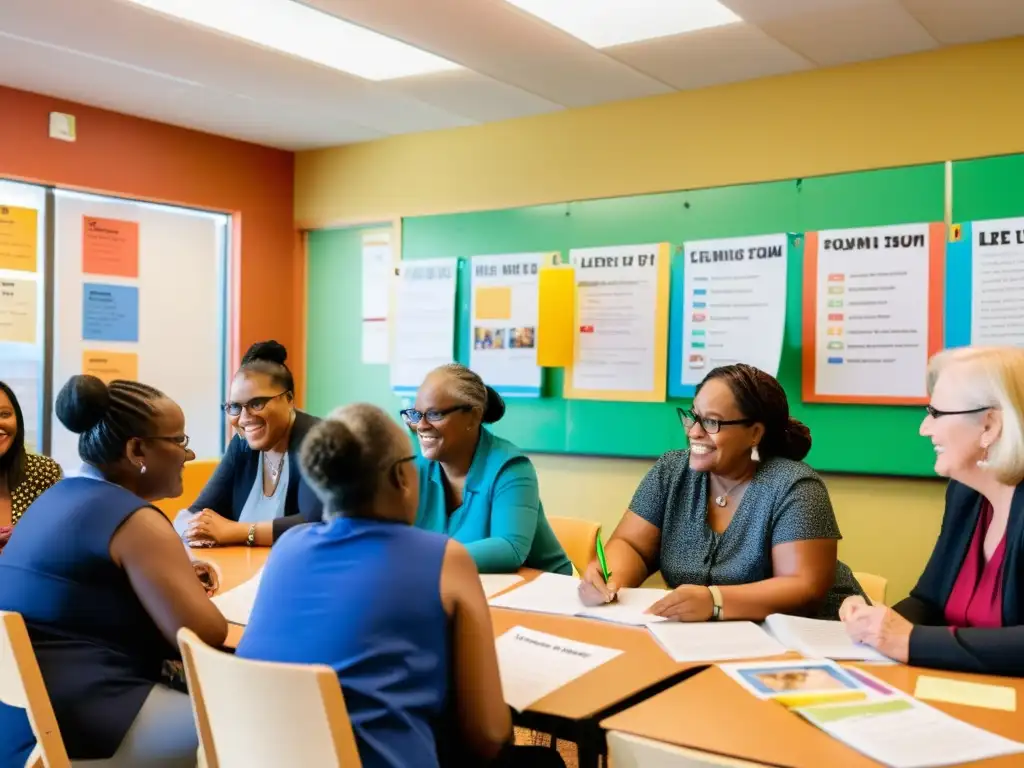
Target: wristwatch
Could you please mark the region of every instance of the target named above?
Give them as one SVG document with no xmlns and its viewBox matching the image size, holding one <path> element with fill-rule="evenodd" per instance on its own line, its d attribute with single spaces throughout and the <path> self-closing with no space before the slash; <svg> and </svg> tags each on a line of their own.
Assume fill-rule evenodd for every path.
<svg viewBox="0 0 1024 768">
<path fill-rule="evenodd" d="M 253 547 L 255 540 L 256 524 L 252 524 L 249 526 L 246 544 L 247 547 Z"/>
<path fill-rule="evenodd" d="M 713 607 L 712 620 L 717 621 L 724 620 L 723 603 L 721 592 L 717 586 L 711 585 L 708 588 L 713 600 Z"/>
</svg>

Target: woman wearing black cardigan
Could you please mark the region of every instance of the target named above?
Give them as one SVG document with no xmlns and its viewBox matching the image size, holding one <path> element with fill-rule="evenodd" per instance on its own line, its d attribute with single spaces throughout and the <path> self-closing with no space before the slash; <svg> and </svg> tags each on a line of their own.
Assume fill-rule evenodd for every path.
<svg viewBox="0 0 1024 768">
<path fill-rule="evenodd" d="M 298 465 L 299 449 L 306 434 L 319 420 L 296 409 L 293 402 L 294 378 L 285 363 L 287 355 L 286 349 L 275 341 L 256 343 L 246 353 L 232 383 L 229 402 L 223 406 L 236 433 L 216 471 L 193 505 L 178 515 L 175 525 L 191 546 L 269 546 L 285 531 L 297 524 L 321 521 L 322 503 L 303 478 Z"/>
<path fill-rule="evenodd" d="M 1024 512 L 1024 350 L 1013 348 L 962 348 L 943 351 L 929 365 L 930 404 L 920 432 L 931 439 L 936 451 L 935 472 L 950 479 L 940 534 L 931 557 L 911 596 L 891 608 L 867 605 L 862 598 L 848 598 L 839 613 L 851 637 L 875 647 L 893 659 L 917 666 L 1000 675 L 1024 676 Z"/>
</svg>

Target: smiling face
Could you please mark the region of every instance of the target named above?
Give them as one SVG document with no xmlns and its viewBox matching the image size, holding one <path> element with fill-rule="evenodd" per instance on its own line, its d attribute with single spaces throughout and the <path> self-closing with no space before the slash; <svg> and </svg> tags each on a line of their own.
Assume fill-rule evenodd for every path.
<svg viewBox="0 0 1024 768">
<path fill-rule="evenodd" d="M 450 382 L 444 374 L 431 374 L 423 383 L 417 393 L 414 409 L 424 415 L 417 424 L 408 425 L 416 436 L 424 458 L 443 462 L 454 456 L 461 456 L 476 446 L 480 423 L 480 415 L 451 394 Z"/>
<path fill-rule="evenodd" d="M 718 433 L 710 434 L 697 422 L 687 432 L 690 445 L 690 467 L 696 471 L 707 472 L 729 477 L 742 475 L 749 470 L 751 449 L 760 442 L 764 427 L 758 423 L 750 425 L 738 424 L 720 425 Z M 731 389 L 724 380 L 716 378 L 705 382 L 693 402 L 693 412 L 702 420 L 732 421 L 746 419 L 747 415 L 741 412 Z"/>
<path fill-rule="evenodd" d="M 229 415 L 229 422 L 243 437 L 253 450 L 261 451 L 270 450 L 279 444 L 287 435 L 292 422 L 293 408 L 291 393 L 287 393 L 268 375 L 260 372 L 243 370 L 236 375 L 231 385 L 229 402 L 245 406 L 237 415 Z"/>
<path fill-rule="evenodd" d="M 950 365 L 940 373 L 932 389 L 930 404 L 940 415 L 926 414 L 920 428 L 920 434 L 931 439 L 936 455 L 934 470 L 938 475 L 964 482 L 978 473 L 978 461 L 986 457 L 986 449 L 992 446 L 999 437 L 1002 425 L 1000 412 L 993 408 L 974 413 L 955 413 L 955 411 L 974 410 L 978 405 L 965 396 L 966 387 L 962 371 L 955 365 Z"/>
<path fill-rule="evenodd" d="M 0 458 L 4 457 L 15 445 L 21 427 L 14 404 L 3 389 L 0 389 Z"/>
<path fill-rule="evenodd" d="M 139 495 L 150 501 L 181 496 L 183 489 L 183 468 L 186 463 L 195 459 L 193 451 L 183 446 L 186 433 L 184 413 L 174 401 L 165 398 L 153 402 L 154 413 L 151 433 L 154 438 L 133 440 L 134 446 L 128 449 L 141 452 L 146 471 L 140 478 Z"/>
</svg>

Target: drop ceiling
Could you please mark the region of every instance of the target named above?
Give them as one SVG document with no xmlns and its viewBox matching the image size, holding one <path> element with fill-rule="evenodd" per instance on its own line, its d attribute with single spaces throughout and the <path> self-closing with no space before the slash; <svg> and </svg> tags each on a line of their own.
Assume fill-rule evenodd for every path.
<svg viewBox="0 0 1024 768">
<path fill-rule="evenodd" d="M 503 0 L 306 0 L 314 8 L 418 47 L 460 65 L 460 69 L 387 81 L 366 80 L 153 12 L 125 0 L 0 0 L 0 84 L 292 151 L 370 140 L 397 134 L 452 128 L 922 51 L 1024 34 L 1024 0 L 721 0 L 741 21 L 677 35 L 597 49 Z"/>
</svg>

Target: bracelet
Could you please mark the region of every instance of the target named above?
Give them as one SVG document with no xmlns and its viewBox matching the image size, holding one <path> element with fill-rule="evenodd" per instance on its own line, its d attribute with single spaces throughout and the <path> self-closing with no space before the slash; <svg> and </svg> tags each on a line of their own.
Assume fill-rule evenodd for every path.
<svg viewBox="0 0 1024 768">
<path fill-rule="evenodd" d="M 254 523 L 249 526 L 246 544 L 247 547 L 252 547 L 255 542 L 256 524 Z"/>
<path fill-rule="evenodd" d="M 721 592 L 717 586 L 711 585 L 706 588 L 708 588 L 713 600 L 713 609 L 712 620 L 719 621 L 724 620 L 723 603 Z"/>
</svg>

